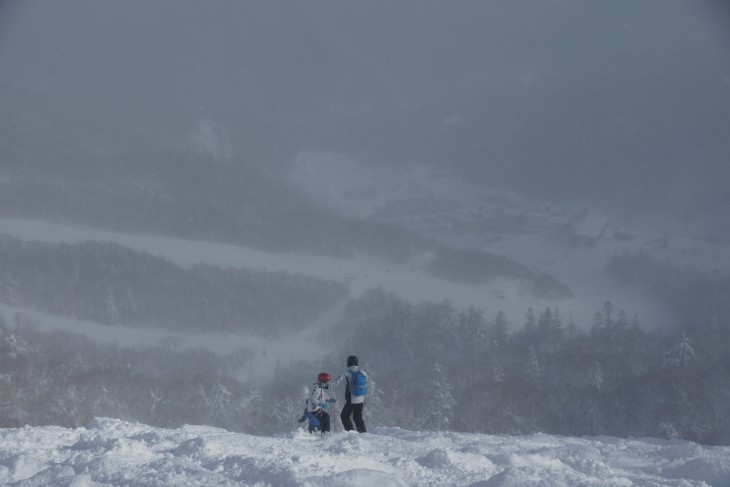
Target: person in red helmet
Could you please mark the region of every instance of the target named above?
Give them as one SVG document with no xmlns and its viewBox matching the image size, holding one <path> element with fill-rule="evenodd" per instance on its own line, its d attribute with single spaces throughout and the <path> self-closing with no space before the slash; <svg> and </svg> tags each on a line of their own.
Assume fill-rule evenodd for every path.
<svg viewBox="0 0 730 487">
<path fill-rule="evenodd" d="M 305 415 L 309 422 L 308 430 L 311 434 L 318 429 L 323 433 L 330 431 L 330 417 L 327 411 L 329 404 L 336 402 L 336 399 L 329 397 L 328 393 L 330 378 L 330 374 L 323 372 L 318 375 L 317 381 L 313 383 L 311 392 L 307 401 L 307 409 Z"/>
</svg>

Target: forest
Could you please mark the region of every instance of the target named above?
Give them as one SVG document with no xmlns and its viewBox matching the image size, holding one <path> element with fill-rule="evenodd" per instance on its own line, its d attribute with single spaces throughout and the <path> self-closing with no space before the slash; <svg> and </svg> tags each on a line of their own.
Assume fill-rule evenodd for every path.
<svg viewBox="0 0 730 487">
<path fill-rule="evenodd" d="M 260 335 L 301 328 L 349 297 L 348 283 L 295 273 L 247 268 L 226 268 L 203 264 L 182 268 L 159 255 L 133 250 L 118 244 L 89 241 L 74 243 L 26 241 L 0 233 L 0 302 L 37 309 L 69 317 L 113 325 L 219 332 L 253 332 Z M 551 274 L 536 272 L 506 257 L 481 252 L 438 246 L 425 271 L 437 277 L 470 283 L 486 282 L 497 278 L 520 279 L 535 296 L 560 298 L 572 295 L 570 289 Z"/>
<path fill-rule="evenodd" d="M 529 310 L 517 323 L 497 309 L 492 317 L 474 309 L 458 309 L 448 301 L 413 304 L 381 289 L 373 289 L 360 298 L 349 300 L 340 323 L 320 337 L 326 360 L 279 365 L 268 381 L 260 382 L 241 376 L 254 350 L 241 350 L 223 357 L 204 350 L 184 349 L 171 340 L 135 349 L 100 343 L 69 333 L 40 333 L 27 316 L 3 317 L 0 328 L 0 427 L 49 424 L 79 426 L 96 416 L 112 416 L 166 427 L 189 423 L 202 423 L 265 436 L 294 429 L 303 405 L 301 391 L 322 369 L 338 375 L 348 354 L 357 353 L 370 380 L 365 420 L 372 426 L 387 425 L 419 430 L 445 430 L 499 434 L 548 433 L 566 435 L 646 436 L 684 439 L 713 444 L 730 444 L 730 365 L 724 345 L 730 338 L 729 316 L 716 314 L 729 290 L 727 276 L 679 268 L 667 263 L 650 263 L 635 278 L 649 278 L 661 270 L 685 277 L 675 282 L 677 292 L 705 281 L 704 301 L 695 308 L 697 314 L 665 328 L 646 329 L 637 316 L 630 316 L 608 300 L 596 313 L 592 323 L 575 323 L 559 309 Z M 618 255 L 611 265 L 619 269 L 636 255 Z"/>
<path fill-rule="evenodd" d="M 271 334 L 301 327 L 347 297 L 349 291 L 346 284 L 293 273 L 196 265 L 189 268 L 180 267 L 160 257 L 126 248 L 113 243 L 83 242 L 75 244 L 25 242 L 12 237 L 0 235 L 0 302 L 37 309 L 57 314 L 107 324 L 207 332 L 256 332 L 260 334 Z"/>
</svg>

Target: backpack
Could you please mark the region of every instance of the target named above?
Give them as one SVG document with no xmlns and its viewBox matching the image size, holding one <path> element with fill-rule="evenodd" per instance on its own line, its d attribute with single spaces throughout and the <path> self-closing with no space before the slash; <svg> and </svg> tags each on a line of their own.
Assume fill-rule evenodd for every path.
<svg viewBox="0 0 730 487">
<path fill-rule="evenodd" d="M 350 391 L 353 396 L 362 396 L 366 395 L 367 391 L 367 377 L 363 372 L 359 370 L 355 372 L 350 372 L 350 382 L 349 380 Z"/>
</svg>

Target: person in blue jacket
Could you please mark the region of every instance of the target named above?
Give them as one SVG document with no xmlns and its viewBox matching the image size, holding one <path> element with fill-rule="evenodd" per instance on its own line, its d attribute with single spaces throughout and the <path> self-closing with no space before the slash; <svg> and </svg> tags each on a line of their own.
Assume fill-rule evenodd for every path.
<svg viewBox="0 0 730 487">
<path fill-rule="evenodd" d="M 357 356 L 352 355 L 347 358 L 347 367 L 346 371 L 330 383 L 329 387 L 334 388 L 344 381 L 346 382 L 346 389 L 345 393 L 346 403 L 341 412 L 340 416 L 343 426 L 346 431 L 350 431 L 356 428 L 359 433 L 365 433 L 366 429 L 362 414 L 365 402 L 365 398 L 367 393 L 367 376 L 365 372 L 359 369 Z M 353 419 L 355 424 L 353 427 Z"/>
</svg>

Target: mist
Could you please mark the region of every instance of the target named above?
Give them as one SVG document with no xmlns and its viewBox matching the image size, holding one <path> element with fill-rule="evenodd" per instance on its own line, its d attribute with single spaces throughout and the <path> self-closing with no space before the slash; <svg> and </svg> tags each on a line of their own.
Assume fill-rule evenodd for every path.
<svg viewBox="0 0 730 487">
<path fill-rule="evenodd" d="M 304 6 L 291 1 L 262 5 L 246 2 L 220 2 L 202 9 L 193 2 L 141 2 L 102 4 L 80 1 L 61 6 L 42 2 L 9 3 L 3 45 L 3 103 L 13 125 L 5 130 L 4 146 L 26 154 L 32 148 L 39 158 L 195 150 L 191 135 L 207 120 L 225 128 L 228 158 L 279 166 L 303 150 L 331 150 L 361 156 L 374 163 L 427 162 L 493 184 L 529 191 L 543 198 L 568 198 L 602 205 L 626 217 L 643 210 L 654 216 L 674 215 L 682 223 L 702 221 L 705 231 L 727 234 L 727 222 L 719 222 L 728 203 L 721 183 L 727 180 L 728 76 L 728 12 L 722 2 L 594 2 L 461 2 L 448 6 L 438 2 L 362 4 L 325 2 Z"/>
<path fill-rule="evenodd" d="M 265 397 L 291 412 L 299 402 L 292 393 L 323 369 L 339 371 L 347 354 L 360 354 L 381 394 L 373 400 L 372 421 L 393 426 L 518 434 L 530 432 L 666 436 L 721 443 L 729 441 L 727 370 L 720 345 L 728 343 L 730 311 L 723 299 L 730 287 L 730 164 L 730 7 L 720 1 L 586 1 L 247 2 L 32 0 L 0 3 L 0 327 L 8 403 L 0 407 L 0 424 L 79 424 L 93 416 L 108 415 L 168 426 L 194 421 L 265 435 L 289 429 L 286 413 L 267 424 L 243 418 Z M 443 424 L 422 423 L 423 408 L 395 401 L 402 386 L 391 374 L 409 364 L 399 379 L 411 383 L 425 367 L 433 384 L 451 381 Z M 480 405 L 469 404 L 470 388 L 461 377 L 474 371 L 483 397 Z M 49 369 L 73 362 L 57 374 L 55 389 L 38 385 Z M 232 392 L 225 404 L 207 407 L 224 390 Z M 427 401 L 424 390 L 405 387 L 412 396 Z M 561 402 L 567 390 L 580 407 Z M 31 398 L 22 393 L 31 386 L 42 392 Z M 194 413 L 178 405 L 197 400 Z M 160 402 L 160 390 L 179 404 Z M 646 389 L 639 407 L 631 398 Z M 126 367 L 149 353 L 144 365 Z M 111 387 L 117 373 L 125 384 Z M 657 404 L 672 405 L 657 415 Z"/>
</svg>

